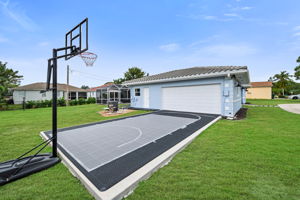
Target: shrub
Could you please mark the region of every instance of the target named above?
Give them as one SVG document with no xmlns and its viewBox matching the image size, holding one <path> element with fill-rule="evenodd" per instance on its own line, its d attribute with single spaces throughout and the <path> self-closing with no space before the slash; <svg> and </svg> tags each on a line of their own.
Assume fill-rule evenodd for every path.
<svg viewBox="0 0 300 200">
<path fill-rule="evenodd" d="M 78 104 L 78 101 L 76 100 L 72 100 L 70 101 L 69 102 L 70 106 L 74 106 Z"/>
<path fill-rule="evenodd" d="M 49 100 L 43 100 L 45 101 L 41 101 L 41 105 L 42 103 L 41 107 L 48 107 L 49 105 Z M 51 104 L 50 105 L 51 107 Z"/>
<path fill-rule="evenodd" d="M 26 109 L 30 109 L 35 107 L 35 102 L 33 101 L 27 101 L 25 104 Z"/>
<path fill-rule="evenodd" d="M 42 106 L 42 102 L 40 101 L 35 101 L 34 104 L 34 108 L 41 108 Z"/>
<path fill-rule="evenodd" d="M 86 102 L 88 103 L 86 104 L 92 104 L 96 103 L 96 98 L 92 97 L 89 97 Z"/>
<path fill-rule="evenodd" d="M 83 98 L 79 98 L 78 103 L 80 105 L 86 104 L 86 100 Z"/>
<path fill-rule="evenodd" d="M 52 100 L 45 100 L 45 103 L 47 103 L 48 107 L 52 107 Z"/>
<path fill-rule="evenodd" d="M 66 106 L 66 100 L 63 98 L 61 98 L 57 100 L 57 105 L 60 106 Z"/>
</svg>

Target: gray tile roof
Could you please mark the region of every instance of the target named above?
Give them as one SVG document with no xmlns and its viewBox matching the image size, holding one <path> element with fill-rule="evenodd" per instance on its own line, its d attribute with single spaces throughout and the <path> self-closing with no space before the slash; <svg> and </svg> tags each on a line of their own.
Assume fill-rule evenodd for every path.
<svg viewBox="0 0 300 200">
<path fill-rule="evenodd" d="M 38 90 L 36 91 L 46 90 L 46 83 L 44 82 L 36 82 L 38 83 L 34 83 L 18 87 L 13 89 L 13 90 L 24 91 L 33 91 Z M 73 91 L 84 92 L 87 90 L 83 89 L 70 85 L 69 86 L 69 91 Z M 58 82 L 58 90 L 61 91 L 67 91 L 67 85 L 65 84 L 59 84 Z M 52 85 L 52 83 L 50 86 L 51 89 Z"/>
<path fill-rule="evenodd" d="M 247 66 L 208 66 L 206 67 L 195 67 L 170 71 L 168 72 L 158 74 L 144 77 L 124 82 L 123 84 L 136 84 L 156 81 L 159 82 L 159 80 L 174 79 L 186 77 L 191 77 L 199 75 L 210 75 L 222 73 L 223 74 L 229 73 L 235 71 L 235 72 L 241 70 L 247 70 Z"/>
</svg>

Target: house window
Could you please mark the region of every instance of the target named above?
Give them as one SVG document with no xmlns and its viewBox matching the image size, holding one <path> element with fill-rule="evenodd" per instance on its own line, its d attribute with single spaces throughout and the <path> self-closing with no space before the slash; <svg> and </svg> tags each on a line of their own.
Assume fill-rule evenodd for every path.
<svg viewBox="0 0 300 200">
<path fill-rule="evenodd" d="M 136 88 L 135 91 L 135 96 L 140 96 L 140 88 Z"/>
<path fill-rule="evenodd" d="M 87 98 L 87 93 L 85 92 L 78 92 L 78 98 L 88 99 Z"/>
</svg>

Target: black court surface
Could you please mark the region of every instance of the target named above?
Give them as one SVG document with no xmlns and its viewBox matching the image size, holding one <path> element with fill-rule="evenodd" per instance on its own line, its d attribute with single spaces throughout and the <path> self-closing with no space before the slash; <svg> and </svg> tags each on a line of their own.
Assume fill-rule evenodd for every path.
<svg viewBox="0 0 300 200">
<path fill-rule="evenodd" d="M 151 113 L 123 118 L 99 122 L 77 126 L 60 129 L 58 132 L 58 148 L 89 180 L 99 191 L 105 191 L 149 162 L 212 121 L 216 119 L 218 115 L 169 111 L 157 111 Z M 52 136 L 50 131 L 44 133 L 48 138 Z"/>
</svg>

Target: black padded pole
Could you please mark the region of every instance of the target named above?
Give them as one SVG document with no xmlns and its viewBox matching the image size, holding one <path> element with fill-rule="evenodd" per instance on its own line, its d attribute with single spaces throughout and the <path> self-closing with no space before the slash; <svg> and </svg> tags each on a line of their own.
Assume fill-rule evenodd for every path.
<svg viewBox="0 0 300 200">
<path fill-rule="evenodd" d="M 52 95 L 52 134 L 53 138 L 52 145 L 52 155 L 53 157 L 57 157 L 57 50 L 55 49 L 53 49 L 53 76 Z"/>
</svg>

